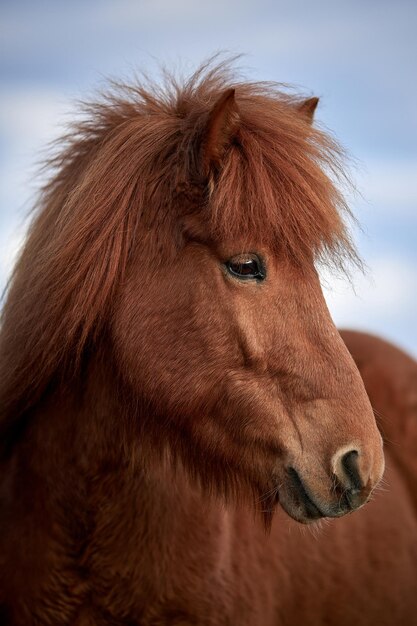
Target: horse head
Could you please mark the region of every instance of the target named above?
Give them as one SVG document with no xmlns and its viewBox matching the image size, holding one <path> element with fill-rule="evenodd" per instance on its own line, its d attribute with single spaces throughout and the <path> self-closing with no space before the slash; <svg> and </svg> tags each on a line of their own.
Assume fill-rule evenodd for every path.
<svg viewBox="0 0 417 626">
<path fill-rule="evenodd" d="M 317 99 L 303 100 L 283 94 L 273 85 L 232 82 L 222 67 L 198 74 L 181 87 L 174 83 L 167 92 L 137 87 L 94 108 L 92 121 L 80 126 L 56 162 L 59 171 L 44 192 L 41 208 L 16 271 L 5 310 L 4 333 L 7 357 L 3 397 L 11 397 L 3 425 L 17 407 L 29 407 L 46 392 L 48 383 L 69 361 L 76 369 L 87 351 L 91 356 L 105 336 L 111 351 L 114 376 L 123 387 L 119 403 L 129 403 L 129 419 L 137 420 L 139 435 L 157 458 L 167 450 L 206 490 L 230 497 L 255 499 L 268 517 L 278 500 L 290 516 L 302 522 L 343 515 L 364 504 L 381 477 L 384 467 L 381 439 L 359 372 L 336 330 L 324 300 L 316 267 L 321 258 L 340 260 L 354 253 L 343 221 L 344 201 L 329 175 L 338 169 L 338 147 L 328 136 L 315 128 L 312 119 Z"/>
</svg>

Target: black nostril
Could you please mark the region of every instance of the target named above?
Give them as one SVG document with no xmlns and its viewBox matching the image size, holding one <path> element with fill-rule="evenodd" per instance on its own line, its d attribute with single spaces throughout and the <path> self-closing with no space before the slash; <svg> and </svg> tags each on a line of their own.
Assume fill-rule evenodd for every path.
<svg viewBox="0 0 417 626">
<path fill-rule="evenodd" d="M 358 463 L 358 453 L 356 450 L 352 450 L 343 455 L 341 462 L 342 467 L 345 474 L 349 480 L 350 484 L 350 489 L 353 494 L 356 491 L 360 491 L 363 487 L 363 483 L 359 472 Z"/>
</svg>

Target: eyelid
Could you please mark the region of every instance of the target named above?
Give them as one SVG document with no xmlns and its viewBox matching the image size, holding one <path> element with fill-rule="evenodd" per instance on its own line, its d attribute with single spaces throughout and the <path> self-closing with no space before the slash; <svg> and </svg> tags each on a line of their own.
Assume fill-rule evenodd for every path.
<svg viewBox="0 0 417 626">
<path fill-rule="evenodd" d="M 266 270 L 265 265 L 261 257 L 255 253 L 244 253 L 234 256 L 225 261 L 224 265 L 228 273 L 234 278 L 238 280 L 256 281 L 258 282 L 264 280 L 266 277 Z M 255 266 L 252 272 L 246 273 L 242 271 L 239 271 L 239 266 L 242 270 L 246 265 L 248 267 L 252 262 Z"/>
</svg>

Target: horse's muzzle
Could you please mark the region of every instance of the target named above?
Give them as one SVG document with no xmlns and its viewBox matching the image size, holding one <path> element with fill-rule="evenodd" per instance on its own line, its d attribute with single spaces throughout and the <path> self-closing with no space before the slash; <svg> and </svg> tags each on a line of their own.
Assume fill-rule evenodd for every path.
<svg viewBox="0 0 417 626">
<path fill-rule="evenodd" d="M 322 494 L 319 498 L 312 487 L 307 485 L 298 471 L 293 467 L 288 467 L 286 471 L 287 480 L 280 495 L 280 502 L 286 512 L 295 519 L 303 523 L 308 523 L 323 517 L 340 517 L 359 508 L 368 501 L 373 487 L 369 478 L 364 478 L 361 474 L 358 462 L 358 451 L 350 450 L 340 455 L 333 474 L 330 478 L 328 496 L 324 500 Z"/>
</svg>

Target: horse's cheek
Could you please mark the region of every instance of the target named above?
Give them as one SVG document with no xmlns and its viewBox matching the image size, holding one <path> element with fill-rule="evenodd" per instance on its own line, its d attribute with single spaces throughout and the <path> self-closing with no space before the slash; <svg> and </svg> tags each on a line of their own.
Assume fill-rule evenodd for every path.
<svg viewBox="0 0 417 626">
<path fill-rule="evenodd" d="M 177 391 L 191 385 L 197 391 L 200 387 L 198 378 L 204 365 L 203 347 L 198 331 L 198 324 L 195 319 L 191 294 L 193 290 L 182 290 L 176 280 L 167 280 L 161 275 L 157 288 L 134 279 L 126 284 L 115 307 L 112 324 L 112 339 L 116 347 L 123 376 L 139 391 L 155 399 L 166 402 L 169 398 L 173 401 Z M 162 390 L 167 390 L 167 398 L 163 400 L 161 396 Z M 188 367 L 191 361 L 193 368 Z"/>
</svg>

